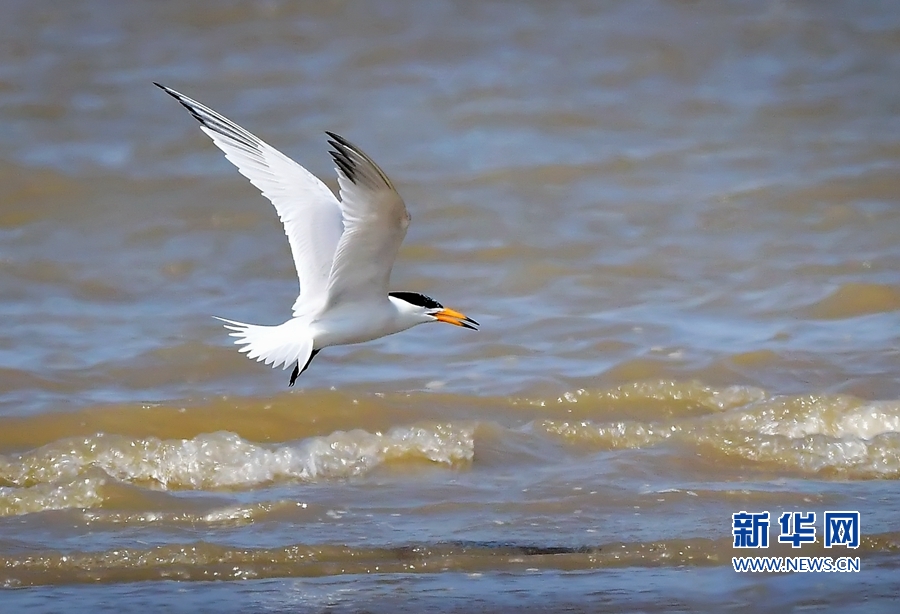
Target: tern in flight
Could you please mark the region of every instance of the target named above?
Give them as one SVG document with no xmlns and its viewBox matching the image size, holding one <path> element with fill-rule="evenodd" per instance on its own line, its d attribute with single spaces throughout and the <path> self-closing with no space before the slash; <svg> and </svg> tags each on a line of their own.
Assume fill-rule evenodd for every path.
<svg viewBox="0 0 900 614">
<path fill-rule="evenodd" d="M 338 176 L 340 199 L 309 171 L 241 127 L 206 106 L 174 90 L 155 84 L 181 103 L 201 124 L 200 128 L 238 169 L 272 202 L 285 228 L 300 283 L 300 293 L 293 306 L 293 318 L 277 326 L 252 325 L 220 318 L 249 358 L 286 369 L 293 365 L 290 387 L 323 348 L 369 341 L 429 322 L 443 322 L 477 331 L 477 322 L 421 293 L 388 291 L 390 272 L 411 220 L 404 202 L 387 176 L 363 151 L 339 135 L 327 131 Z"/>
</svg>

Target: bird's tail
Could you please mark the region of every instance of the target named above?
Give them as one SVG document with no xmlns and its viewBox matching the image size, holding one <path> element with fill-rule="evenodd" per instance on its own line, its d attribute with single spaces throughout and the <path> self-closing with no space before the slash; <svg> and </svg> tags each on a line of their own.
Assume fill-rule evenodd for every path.
<svg viewBox="0 0 900 614">
<path fill-rule="evenodd" d="M 213 316 L 217 319 L 225 323 L 225 328 L 231 331 L 230 336 L 235 338 L 234 344 L 242 346 L 239 351 L 247 354 L 248 358 L 263 362 L 274 367 L 281 366 L 285 369 L 298 363 L 306 364 L 313 350 L 313 342 L 310 337 L 295 329 L 294 321 L 289 321 L 281 325 L 273 326 L 252 325 Z"/>
</svg>

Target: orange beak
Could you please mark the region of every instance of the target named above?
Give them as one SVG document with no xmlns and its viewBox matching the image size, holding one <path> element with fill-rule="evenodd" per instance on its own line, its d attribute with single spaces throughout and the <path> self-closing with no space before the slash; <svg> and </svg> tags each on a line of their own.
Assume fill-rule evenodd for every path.
<svg viewBox="0 0 900 614">
<path fill-rule="evenodd" d="M 439 321 L 474 330 L 478 330 L 479 323 L 474 320 L 455 310 L 445 308 L 433 315 Z"/>
</svg>

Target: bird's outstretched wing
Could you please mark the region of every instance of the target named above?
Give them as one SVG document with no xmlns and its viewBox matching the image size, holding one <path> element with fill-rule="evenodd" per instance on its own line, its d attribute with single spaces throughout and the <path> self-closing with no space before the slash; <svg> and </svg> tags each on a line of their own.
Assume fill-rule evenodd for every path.
<svg viewBox="0 0 900 614">
<path fill-rule="evenodd" d="M 362 151 L 337 134 L 328 131 L 329 143 L 334 149 L 330 152 L 337 166 L 344 230 L 336 250 L 328 288 L 328 305 L 333 306 L 352 301 L 382 300 L 386 297 L 391 270 L 409 224 L 410 218 L 403 201 L 384 172 Z"/>
<path fill-rule="evenodd" d="M 326 299 L 337 246 L 344 230 L 341 207 L 331 190 L 307 170 L 251 133 L 206 106 L 168 87 L 154 83 L 179 101 L 201 123 L 201 128 L 225 154 L 226 158 L 272 202 L 282 222 L 289 241 L 300 283 L 301 292 L 293 308 L 295 316 L 322 306 Z"/>
</svg>

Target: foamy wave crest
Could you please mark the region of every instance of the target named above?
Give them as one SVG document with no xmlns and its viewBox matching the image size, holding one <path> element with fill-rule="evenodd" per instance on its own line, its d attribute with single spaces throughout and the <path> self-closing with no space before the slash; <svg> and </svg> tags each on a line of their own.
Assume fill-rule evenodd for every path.
<svg viewBox="0 0 900 614">
<path fill-rule="evenodd" d="M 388 460 L 419 459 L 451 465 L 472 460 L 474 452 L 474 426 L 437 425 L 398 427 L 382 434 L 357 430 L 310 438 L 296 445 L 269 446 L 250 442 L 233 433 L 221 432 L 200 435 L 192 439 L 135 439 L 119 435 L 99 434 L 87 438 L 61 440 L 20 455 L 0 456 L 0 479 L 20 488 L 72 479 L 95 467 L 120 481 L 146 483 L 168 489 L 240 488 L 285 479 L 311 480 L 349 477 L 363 474 Z"/>
<path fill-rule="evenodd" d="M 0 517 L 13 516 L 51 510 L 58 510 L 74 508 L 89 508 L 100 504 L 104 501 L 100 491 L 106 480 L 99 476 L 82 476 L 70 481 L 37 484 L 29 487 L 0 487 Z"/>
<path fill-rule="evenodd" d="M 699 441 L 728 456 L 739 456 L 750 460 L 784 466 L 801 471 L 839 477 L 874 478 L 900 478 L 900 401 L 865 402 L 848 396 L 821 395 L 823 396 L 778 397 L 756 405 L 736 414 L 725 414 L 697 433 Z"/>
<path fill-rule="evenodd" d="M 604 422 L 588 420 L 580 421 L 543 420 L 534 425 L 536 429 L 576 444 L 585 444 L 606 449 L 640 448 L 658 445 L 669 440 L 697 447 L 699 453 L 771 464 L 785 470 L 848 478 L 900 478 L 900 401 L 867 402 L 843 395 L 788 396 L 764 398 L 722 411 L 712 408 L 702 415 L 655 421 L 624 420 Z"/>
</svg>

